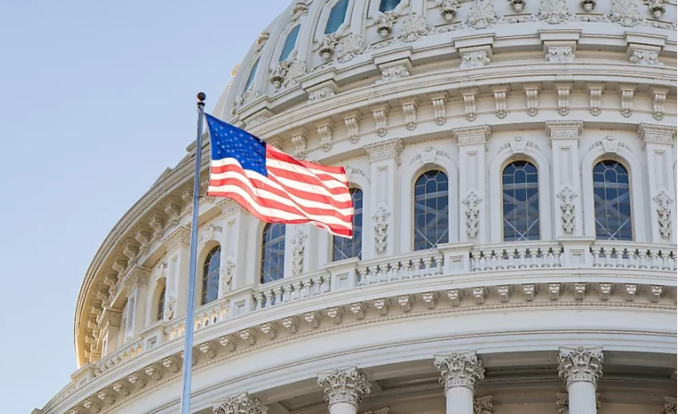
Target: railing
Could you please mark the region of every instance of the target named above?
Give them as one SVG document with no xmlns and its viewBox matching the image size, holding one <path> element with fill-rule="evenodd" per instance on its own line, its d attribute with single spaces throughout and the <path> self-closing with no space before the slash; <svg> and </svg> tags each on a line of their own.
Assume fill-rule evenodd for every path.
<svg viewBox="0 0 678 414">
<path fill-rule="evenodd" d="M 260 286 L 260 288 L 251 295 L 255 304 L 255 309 L 260 309 L 280 304 L 326 293 L 331 291 L 331 286 L 329 274 L 325 271 L 321 271 L 292 278 L 287 278 Z"/>
<path fill-rule="evenodd" d="M 676 270 L 676 248 L 669 246 L 660 246 L 656 245 L 652 246 L 623 243 L 624 242 L 596 242 L 591 246 L 590 251 L 593 258 L 593 267 L 609 267 L 634 269 L 647 269 Z"/>
<path fill-rule="evenodd" d="M 196 309 L 194 321 L 194 330 L 199 330 L 218 323 L 226 319 L 228 315 L 228 300 L 222 298 Z"/>
<path fill-rule="evenodd" d="M 472 271 L 476 272 L 481 271 L 488 271 L 508 269 L 543 268 L 552 268 L 563 267 L 563 248 L 558 243 L 538 242 L 526 242 L 518 244 L 512 245 L 503 244 L 480 246 L 471 250 Z"/>
<path fill-rule="evenodd" d="M 358 276 L 358 286 L 370 285 L 371 284 L 437 275 L 443 275 L 444 257 L 442 253 L 436 250 L 428 250 L 391 258 L 360 263 L 357 270 Z"/>
</svg>

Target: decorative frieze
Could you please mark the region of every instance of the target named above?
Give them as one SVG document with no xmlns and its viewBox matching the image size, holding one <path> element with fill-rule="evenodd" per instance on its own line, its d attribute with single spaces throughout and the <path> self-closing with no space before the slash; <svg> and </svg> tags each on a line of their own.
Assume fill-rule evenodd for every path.
<svg viewBox="0 0 678 414">
<path fill-rule="evenodd" d="M 483 200 L 477 193 L 476 189 L 471 189 L 464 200 L 462 202 L 466 207 L 465 213 L 466 217 L 465 224 L 466 222 L 466 230 L 469 238 L 474 238 L 478 235 L 479 225 L 480 205 Z"/>
<path fill-rule="evenodd" d="M 492 61 L 488 55 L 487 51 L 481 50 L 479 51 L 463 52 L 461 58 L 460 68 L 465 69 L 475 68 L 479 68 L 487 66 Z"/>
<path fill-rule="evenodd" d="M 380 253 L 385 251 L 387 246 L 387 242 L 388 218 L 390 217 L 391 213 L 386 210 L 385 206 L 380 205 L 372 218 L 375 222 L 374 228 L 375 234 L 375 246 L 376 250 Z"/>
<path fill-rule="evenodd" d="M 168 252 L 181 247 L 189 247 L 190 243 L 190 230 L 187 226 L 182 226 L 177 229 L 167 236 L 163 241 L 166 247 Z"/>
<path fill-rule="evenodd" d="M 541 88 L 539 84 L 524 84 L 523 87 L 525 92 L 526 98 L 527 114 L 530 116 L 536 116 L 538 112 L 539 103 L 538 102 L 538 96 Z"/>
<path fill-rule="evenodd" d="M 568 386 L 574 382 L 581 381 L 590 382 L 595 385 L 602 374 L 602 364 L 604 358 L 602 348 L 590 348 L 579 347 L 575 348 L 561 348 L 559 355 L 558 373 Z"/>
<path fill-rule="evenodd" d="M 549 46 L 545 56 L 546 60 L 551 63 L 558 63 L 562 64 L 567 63 L 573 63 L 575 58 L 572 46 Z"/>
<path fill-rule="evenodd" d="M 671 144 L 676 133 L 676 127 L 666 125 L 650 124 L 642 123 L 638 125 L 637 134 L 644 142 L 648 143 Z"/>
<path fill-rule="evenodd" d="M 392 158 L 396 159 L 397 163 L 399 163 L 399 157 L 403 149 L 402 141 L 398 138 L 396 138 L 369 144 L 364 147 L 368 154 L 368 159 L 370 163 Z"/>
<path fill-rule="evenodd" d="M 579 138 L 583 131 L 584 121 L 546 121 L 545 126 L 547 134 L 551 139 L 564 139 Z"/>
<path fill-rule="evenodd" d="M 477 97 L 479 92 L 477 88 L 470 89 L 466 89 L 461 91 L 463 98 L 465 109 L 465 116 L 468 121 L 475 121 L 477 117 L 476 112 L 476 105 Z"/>
<path fill-rule="evenodd" d="M 319 373 L 317 382 L 323 388 L 326 400 L 330 406 L 339 403 L 344 403 L 349 404 L 357 408 L 362 400 L 370 393 L 370 384 L 362 373 L 361 373 L 354 367 L 344 370 L 336 370 L 326 373 Z"/>
<path fill-rule="evenodd" d="M 258 399 L 253 397 L 246 392 L 237 395 L 216 403 L 212 406 L 212 412 L 215 414 L 267 414 L 268 408 L 262 405 Z"/>
<path fill-rule="evenodd" d="M 462 387 L 469 388 L 474 391 L 476 386 L 484 377 L 485 370 L 482 366 L 482 361 L 478 359 L 475 352 L 468 352 L 454 353 L 447 356 L 436 356 L 434 362 L 436 368 L 440 371 L 441 375 L 440 383 L 444 384 L 446 390 L 451 388 Z"/>
</svg>

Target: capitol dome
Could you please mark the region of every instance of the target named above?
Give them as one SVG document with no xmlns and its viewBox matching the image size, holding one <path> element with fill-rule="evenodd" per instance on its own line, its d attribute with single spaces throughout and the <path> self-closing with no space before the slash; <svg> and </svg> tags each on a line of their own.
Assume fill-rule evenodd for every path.
<svg viewBox="0 0 678 414">
<path fill-rule="evenodd" d="M 352 414 L 359 413 L 389 414 L 643 414 L 676 413 L 676 4 L 667 0 L 310 0 L 293 2 L 254 42 L 216 105 L 214 115 L 252 133 L 299 159 L 346 167 L 355 209 L 353 240 L 337 238 L 310 225 L 264 224 L 229 199 L 201 198 L 199 216 L 197 306 L 195 320 L 186 321 L 194 148 L 173 168 L 167 169 L 116 225 L 93 258 L 78 297 L 74 325 L 78 369 L 65 387 L 38 414 L 179 413 L 184 330 L 194 329 L 192 413 L 204 414 Z M 209 142 L 203 141 L 203 192 L 208 181 Z"/>
</svg>

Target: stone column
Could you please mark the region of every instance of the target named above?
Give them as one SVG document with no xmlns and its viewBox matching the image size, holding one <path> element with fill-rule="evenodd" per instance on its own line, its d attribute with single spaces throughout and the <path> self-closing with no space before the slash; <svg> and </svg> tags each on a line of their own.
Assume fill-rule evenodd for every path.
<svg viewBox="0 0 678 414">
<path fill-rule="evenodd" d="M 486 141 L 490 138 L 491 132 L 489 124 L 478 126 L 457 128 L 453 130 L 459 146 L 459 193 L 462 206 L 459 216 L 460 242 L 470 241 L 482 244 L 488 241 L 486 178 L 487 174 L 486 167 Z"/>
<path fill-rule="evenodd" d="M 597 380 L 602 374 L 603 351 L 601 347 L 593 348 L 577 347 L 579 348 L 560 348 L 558 372 L 560 377 L 565 381 L 569 396 L 569 414 L 597 414 L 596 399 Z"/>
<path fill-rule="evenodd" d="M 446 407 L 446 414 L 474 414 L 474 394 L 477 383 L 483 379 L 485 370 L 482 366 L 482 362 L 477 357 L 474 351 L 468 351 L 444 356 L 436 356 L 434 363 L 441 373 L 441 382 L 445 385 Z"/>
<path fill-rule="evenodd" d="M 360 403 L 370 392 L 370 385 L 363 374 L 358 371 L 356 366 L 345 370 L 335 370 L 330 372 L 318 374 L 318 384 L 323 387 L 325 394 L 325 400 L 328 402 L 330 414 L 356 414 Z"/>
<path fill-rule="evenodd" d="M 253 397 L 246 392 L 228 398 L 213 405 L 212 410 L 214 414 L 266 414 L 268 409 L 266 406 L 262 405 L 258 399 Z"/>
</svg>

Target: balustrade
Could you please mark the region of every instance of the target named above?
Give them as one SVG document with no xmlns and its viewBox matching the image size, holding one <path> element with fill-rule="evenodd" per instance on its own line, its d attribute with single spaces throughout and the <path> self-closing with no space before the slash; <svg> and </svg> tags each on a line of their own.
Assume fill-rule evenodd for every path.
<svg viewBox="0 0 678 414">
<path fill-rule="evenodd" d="M 676 248 L 671 246 L 661 245 L 642 245 L 630 243 L 618 242 L 596 242 L 591 247 L 590 252 L 593 258 L 593 267 L 639 269 L 648 269 L 676 271 Z"/>
<path fill-rule="evenodd" d="M 96 364 L 95 375 L 98 375 L 109 370 L 122 363 L 139 355 L 144 352 L 143 341 L 143 337 L 141 337 L 127 344 L 125 344 L 112 354 L 102 358 Z"/>
<path fill-rule="evenodd" d="M 473 272 L 486 271 L 534 268 L 556 268 L 563 267 L 564 263 L 563 249 L 558 243 L 530 242 L 512 244 L 505 244 L 489 245 L 476 247 L 471 250 L 471 266 Z"/>
<path fill-rule="evenodd" d="M 358 286 L 423 277 L 443 274 L 443 254 L 436 250 L 426 250 L 407 255 L 361 263 L 358 267 Z"/>
<path fill-rule="evenodd" d="M 280 304 L 326 293 L 331 290 L 330 276 L 326 271 L 322 271 L 291 278 L 286 278 L 270 283 L 264 284 L 252 295 L 255 305 L 255 309 L 262 309 Z"/>
</svg>

